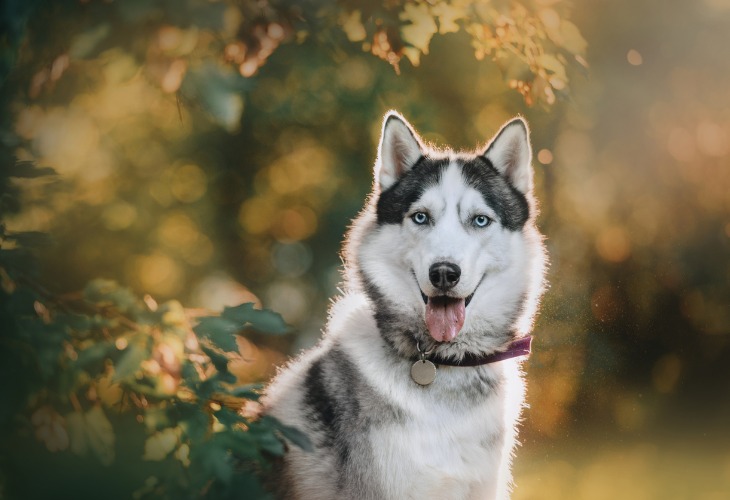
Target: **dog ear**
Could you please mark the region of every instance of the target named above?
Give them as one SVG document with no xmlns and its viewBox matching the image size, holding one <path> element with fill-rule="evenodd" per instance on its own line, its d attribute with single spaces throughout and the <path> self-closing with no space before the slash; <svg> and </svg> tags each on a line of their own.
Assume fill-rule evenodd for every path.
<svg viewBox="0 0 730 500">
<path fill-rule="evenodd" d="M 515 118 L 504 125 L 492 140 L 483 154 L 501 174 L 507 178 L 513 186 L 521 192 L 526 194 L 533 188 L 533 172 L 531 164 L 532 152 L 529 136 L 529 129 L 527 123 L 521 118 Z"/>
<path fill-rule="evenodd" d="M 375 169 L 375 178 L 383 191 L 391 186 L 416 163 L 423 154 L 423 146 L 418 136 L 411 126 L 401 115 L 394 111 L 389 111 L 384 117 Z"/>
</svg>

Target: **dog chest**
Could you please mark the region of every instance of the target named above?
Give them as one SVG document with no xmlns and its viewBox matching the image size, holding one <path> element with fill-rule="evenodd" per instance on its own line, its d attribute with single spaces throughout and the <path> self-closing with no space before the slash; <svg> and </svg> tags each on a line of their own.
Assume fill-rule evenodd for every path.
<svg viewBox="0 0 730 500">
<path fill-rule="evenodd" d="M 379 477 L 383 478 L 385 490 L 391 498 L 425 498 L 460 499 L 471 498 L 474 489 L 485 490 L 496 484 L 499 466 L 502 457 L 504 441 L 503 425 L 491 419 L 490 410 L 481 406 L 468 410 L 443 407 L 435 407 L 426 412 L 411 413 L 401 422 L 372 430 L 371 442 Z"/>
</svg>

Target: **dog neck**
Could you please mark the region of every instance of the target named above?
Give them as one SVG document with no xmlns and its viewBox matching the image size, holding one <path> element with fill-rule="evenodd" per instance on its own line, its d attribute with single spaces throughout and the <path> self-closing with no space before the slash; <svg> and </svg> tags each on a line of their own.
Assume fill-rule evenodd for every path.
<svg viewBox="0 0 730 500">
<path fill-rule="evenodd" d="M 429 356 L 426 352 L 426 359 L 437 365 L 461 367 L 467 367 L 478 366 L 497 362 L 517 357 L 530 355 L 531 347 L 532 335 L 526 335 L 510 342 L 504 350 L 495 351 L 487 354 L 476 354 L 467 352 L 460 360 L 438 356 Z"/>
</svg>

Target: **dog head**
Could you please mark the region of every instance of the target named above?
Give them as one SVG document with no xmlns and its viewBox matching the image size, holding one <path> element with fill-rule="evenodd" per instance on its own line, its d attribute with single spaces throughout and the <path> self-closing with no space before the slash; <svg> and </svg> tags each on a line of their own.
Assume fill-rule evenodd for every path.
<svg viewBox="0 0 730 500">
<path fill-rule="evenodd" d="M 436 346 L 445 355 L 498 348 L 510 337 L 528 330 L 535 312 L 543 278 L 544 254 L 541 238 L 534 225 L 533 178 L 528 126 L 520 117 L 506 123 L 486 147 L 472 154 L 439 151 L 426 146 L 406 120 L 396 112 L 389 112 L 384 119 L 374 174 L 374 186 L 369 205 L 353 227 L 347 261 L 356 268 L 359 281 L 375 306 L 376 316 L 382 335 L 397 348 L 414 344 L 414 338 L 424 345 Z"/>
</svg>

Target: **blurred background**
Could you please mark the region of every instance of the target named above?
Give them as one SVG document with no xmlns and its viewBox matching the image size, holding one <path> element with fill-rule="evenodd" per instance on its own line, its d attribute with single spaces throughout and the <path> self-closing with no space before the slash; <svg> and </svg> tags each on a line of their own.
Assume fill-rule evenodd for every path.
<svg viewBox="0 0 730 500">
<path fill-rule="evenodd" d="M 722 499 L 730 496 L 730 188 L 729 0 L 628 0 L 489 2 L 386 2 L 377 8 L 365 2 L 329 2 L 69 1 L 56 2 L 3 2 L 3 142 L 18 158 L 56 169 L 57 180 L 34 179 L 22 182 L 22 207 L 4 217 L 9 230 L 49 232 L 54 243 L 40 251 L 40 280 L 57 294 L 78 290 L 95 277 L 110 278 L 161 301 L 177 298 L 188 307 L 216 310 L 251 300 L 282 314 L 296 334 L 258 341 L 236 374 L 244 382 L 266 380 L 287 357 L 317 342 L 340 278 L 339 249 L 343 234 L 368 192 L 382 114 L 393 107 L 403 113 L 429 142 L 469 149 L 486 142 L 506 119 L 521 113 L 531 124 L 541 229 L 548 239 L 550 283 L 535 330 L 534 353 L 527 363 L 528 403 L 515 462 L 515 499 Z M 394 33 L 387 16 L 401 23 Z"/>
</svg>

